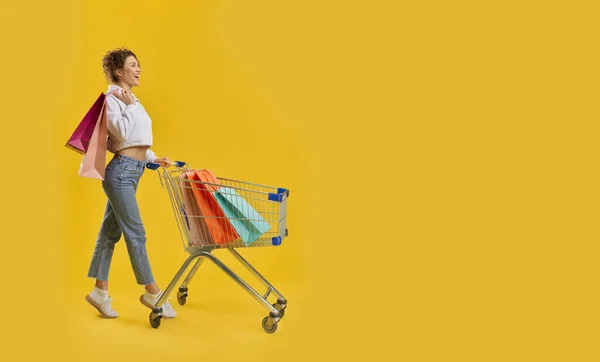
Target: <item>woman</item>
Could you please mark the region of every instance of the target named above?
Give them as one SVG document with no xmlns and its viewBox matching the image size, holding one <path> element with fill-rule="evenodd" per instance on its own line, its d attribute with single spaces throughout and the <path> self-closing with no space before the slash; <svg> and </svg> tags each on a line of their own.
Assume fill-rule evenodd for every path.
<svg viewBox="0 0 600 362">
<path fill-rule="evenodd" d="M 149 149 L 152 145 L 152 122 L 144 108 L 132 92 L 132 88 L 139 85 L 140 65 L 134 53 L 127 49 L 117 49 L 107 53 L 103 60 L 103 70 L 110 84 L 108 88 L 106 100 L 108 142 L 107 149 L 115 155 L 106 167 L 105 178 L 102 184 L 108 199 L 102 224 L 99 232 L 88 275 L 96 280 L 95 288 L 85 299 L 106 318 L 116 318 L 119 314 L 112 309 L 111 302 L 108 292 L 108 275 L 115 244 L 123 234 L 137 283 L 145 286 L 145 292 L 139 299 L 146 307 L 153 308 L 162 292 L 154 280 L 147 255 L 145 230 L 140 215 L 136 198 L 136 191 L 147 162 L 167 164 L 171 161 L 166 157 L 159 158 Z M 162 306 L 164 318 L 173 318 L 177 315 L 169 303 L 165 302 Z"/>
</svg>

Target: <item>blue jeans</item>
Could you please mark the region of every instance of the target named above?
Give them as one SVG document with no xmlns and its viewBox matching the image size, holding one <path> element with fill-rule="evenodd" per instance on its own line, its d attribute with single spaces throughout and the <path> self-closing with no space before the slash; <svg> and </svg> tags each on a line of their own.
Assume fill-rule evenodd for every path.
<svg viewBox="0 0 600 362">
<path fill-rule="evenodd" d="M 136 193 L 140 178 L 144 172 L 146 163 L 126 156 L 120 156 L 112 159 L 106 167 L 105 178 L 102 184 L 108 199 L 102 224 L 100 229 L 88 274 L 90 278 L 108 281 L 108 275 L 115 245 L 120 239 L 123 234 L 133 270 L 138 284 L 145 285 L 153 283 L 154 281 L 147 254 L 145 229 L 142 222 L 136 198 Z"/>
</svg>

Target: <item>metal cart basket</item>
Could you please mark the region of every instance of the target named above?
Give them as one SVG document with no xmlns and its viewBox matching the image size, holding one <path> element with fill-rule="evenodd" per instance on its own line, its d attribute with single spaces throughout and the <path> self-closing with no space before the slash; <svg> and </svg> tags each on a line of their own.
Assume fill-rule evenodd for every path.
<svg viewBox="0 0 600 362">
<path fill-rule="evenodd" d="M 189 255 L 156 303 L 149 317 L 150 324 L 154 329 L 161 325 L 162 306 L 193 262 L 193 266 L 178 289 L 177 298 L 179 305 L 185 305 L 188 294 L 188 285 L 203 262 L 207 259 L 214 263 L 244 289 L 260 304 L 268 311 L 269 315 L 262 320 L 262 327 L 268 333 L 274 333 L 285 312 L 287 301 L 279 291 L 272 285 L 247 261 L 235 249 L 251 247 L 278 246 L 289 235 L 286 226 L 286 209 L 289 193 L 287 189 L 272 187 L 217 177 L 207 180 L 197 176 L 207 174 L 207 170 L 194 170 L 184 162 L 176 161 L 169 168 L 149 163 L 146 167 L 158 171 L 161 184 L 168 192 L 184 248 Z M 265 294 L 260 294 L 237 275 L 211 252 L 216 249 L 226 249 L 253 275 L 267 288 Z M 278 299 L 274 304 L 269 303 L 268 298 L 272 294 Z"/>
</svg>

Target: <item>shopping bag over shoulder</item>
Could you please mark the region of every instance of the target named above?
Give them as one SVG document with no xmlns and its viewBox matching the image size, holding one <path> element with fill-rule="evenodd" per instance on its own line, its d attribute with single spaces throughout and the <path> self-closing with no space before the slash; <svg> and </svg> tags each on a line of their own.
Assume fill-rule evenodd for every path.
<svg viewBox="0 0 600 362">
<path fill-rule="evenodd" d="M 186 173 L 182 173 L 179 177 L 183 201 L 182 210 L 180 210 L 184 215 L 186 222 L 185 228 L 187 228 L 189 235 L 189 243 L 193 246 L 201 246 L 214 244 L 208 227 L 199 205 L 194 195 L 191 182 L 189 182 L 188 177 Z"/>
<path fill-rule="evenodd" d="M 75 130 L 65 145 L 68 148 L 80 154 L 85 154 L 88 148 L 94 129 L 102 111 L 105 98 L 104 92 L 98 98 L 88 111 Z"/>
<path fill-rule="evenodd" d="M 104 180 L 106 163 L 107 139 L 107 132 L 106 107 L 104 102 L 99 117 L 92 134 L 87 152 L 83 156 L 78 174 L 83 177 Z"/>
</svg>

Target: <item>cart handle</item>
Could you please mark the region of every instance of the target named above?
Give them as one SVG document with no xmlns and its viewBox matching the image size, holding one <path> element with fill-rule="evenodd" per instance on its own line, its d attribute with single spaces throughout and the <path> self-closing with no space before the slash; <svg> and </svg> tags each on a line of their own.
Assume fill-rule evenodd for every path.
<svg viewBox="0 0 600 362">
<path fill-rule="evenodd" d="M 186 164 L 186 162 L 180 161 L 176 161 L 172 162 L 169 162 L 167 166 L 165 167 L 169 167 L 174 166 L 178 168 L 181 168 L 185 166 Z M 161 164 L 151 163 L 147 163 L 146 166 L 147 168 L 153 170 L 157 170 L 160 166 L 161 168 Z"/>
</svg>

